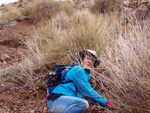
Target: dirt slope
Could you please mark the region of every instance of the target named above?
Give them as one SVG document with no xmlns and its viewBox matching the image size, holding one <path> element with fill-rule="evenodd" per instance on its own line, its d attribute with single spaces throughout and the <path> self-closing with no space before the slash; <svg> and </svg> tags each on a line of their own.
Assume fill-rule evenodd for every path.
<svg viewBox="0 0 150 113">
<path fill-rule="evenodd" d="M 20 22 L 17 22 L 16 20 L 16 25 L 5 27 L 7 28 L 1 29 L 0 30 L 0 67 L 3 68 L 9 65 L 15 63 L 13 62 L 17 62 L 21 61 L 22 57 L 27 55 L 27 49 L 25 43 L 26 40 L 32 36 L 30 35 L 34 32 L 35 26 L 29 22 L 31 21 L 27 19 L 25 19 Z"/>
<path fill-rule="evenodd" d="M 24 57 L 28 55 L 28 50 L 25 44 L 25 41 L 30 38 L 33 33 L 36 26 L 31 23 L 29 19 L 22 19 L 24 20 L 19 20 L 15 21 L 15 24 L 13 25 L 8 26 L 2 29 L 0 29 L 0 67 L 1 69 L 11 65 L 16 62 L 20 62 Z M 41 108 L 40 102 L 43 102 L 43 99 L 45 99 L 45 89 L 40 88 L 36 90 L 38 91 L 36 92 L 34 91 L 26 88 L 20 87 L 18 87 L 18 84 L 17 84 L 9 82 L 8 83 L 2 84 L 0 84 L 0 113 L 31 113 L 35 112 L 37 113 L 42 111 L 43 112 L 44 112 L 43 109 L 45 105 L 44 104 Z M 35 102 L 36 99 L 37 103 L 33 103 L 32 100 Z"/>
</svg>

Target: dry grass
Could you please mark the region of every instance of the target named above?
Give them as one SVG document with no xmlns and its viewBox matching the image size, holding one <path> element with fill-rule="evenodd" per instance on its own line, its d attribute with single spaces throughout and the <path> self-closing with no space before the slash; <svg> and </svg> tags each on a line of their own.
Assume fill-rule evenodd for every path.
<svg viewBox="0 0 150 113">
<path fill-rule="evenodd" d="M 123 111 L 128 112 L 149 112 L 150 106 L 150 89 L 147 85 L 143 83 L 143 79 L 145 81 L 150 79 L 150 63 L 149 59 L 150 55 L 150 48 L 149 44 L 150 40 L 148 37 L 148 32 L 150 28 L 150 27 L 148 23 L 150 23 L 145 21 L 143 26 L 142 27 L 140 23 L 136 23 L 136 25 L 131 25 L 130 27 L 129 37 L 123 38 L 125 37 L 123 34 L 118 34 L 120 35 L 114 34 L 118 37 L 115 39 L 113 39 L 113 45 L 108 47 L 107 51 L 101 56 L 102 62 L 103 67 L 99 69 L 104 71 L 98 75 L 100 76 L 95 76 L 96 80 L 98 80 L 97 83 L 97 87 L 98 91 L 102 93 L 112 101 L 114 102 L 116 106 L 123 106 Z M 119 33 L 123 32 L 119 31 Z"/>
<path fill-rule="evenodd" d="M 53 17 L 55 17 L 57 14 L 58 13 L 61 11 L 61 7 L 60 4 L 57 3 L 57 2 L 45 0 L 44 1 L 40 0 L 36 1 L 35 3 L 31 4 L 27 7 L 25 9 L 23 13 L 27 16 L 33 20 L 33 23 L 37 23 L 42 21 L 49 20 Z"/>
<path fill-rule="evenodd" d="M 73 7 L 74 3 L 71 1 L 64 1 L 59 3 L 63 6 L 62 7 L 64 12 L 69 16 L 71 16 L 74 12 L 74 8 Z"/>
<path fill-rule="evenodd" d="M 13 6 L 6 6 L 4 11 L 0 11 L 0 24 L 4 24 L 20 16 L 21 16 L 21 11 L 17 8 Z"/>
<path fill-rule="evenodd" d="M 30 58 L 25 58 L 25 60 L 20 63 L 17 63 L 13 65 L 2 70 L 3 79 L 2 79 L 4 84 L 6 82 L 11 82 L 15 84 L 18 84 L 19 87 L 26 86 L 28 86 L 33 89 L 36 90 L 36 87 L 40 85 L 41 86 L 45 86 L 46 82 L 45 80 L 47 73 L 45 73 L 46 68 L 45 68 L 43 63 L 45 63 L 41 61 L 42 57 L 42 56 L 38 54 L 33 54 L 35 55 L 28 57 Z"/>
<path fill-rule="evenodd" d="M 56 15 L 62 11 L 66 12 L 69 16 L 70 15 L 72 14 L 74 10 L 73 9 L 72 2 L 58 2 L 53 0 L 49 1 L 51 0 L 39 0 L 37 1 L 32 4 L 31 3 L 28 7 L 27 6 L 23 12 L 23 14 L 27 16 L 32 19 L 34 24 L 41 22 L 49 21 L 50 20 L 55 17 L 56 17 Z"/>
<path fill-rule="evenodd" d="M 113 30 L 112 27 L 116 26 L 118 22 L 111 24 L 108 23 L 112 21 L 112 19 L 107 19 L 107 21 L 104 19 L 108 18 L 103 16 L 98 18 L 87 11 L 82 11 L 84 12 L 78 12 L 75 14 L 69 19 L 67 16 L 59 19 L 57 19 L 61 16 L 59 16 L 52 21 L 54 23 L 47 23 L 47 25 L 42 27 L 41 30 L 36 33 L 36 38 L 39 46 L 42 51 L 48 53 L 49 61 L 54 61 L 57 63 L 69 63 L 77 53 L 77 51 L 81 50 L 82 49 L 86 49 L 90 48 L 99 50 L 98 51 L 98 52 L 105 51 L 105 46 L 110 43 L 110 35 L 114 33 L 112 31 L 108 32 L 106 31 L 109 30 Z M 64 20 L 67 25 L 67 27 L 63 26 L 60 20 Z M 69 58 L 68 60 L 68 56 L 72 58 Z"/>
<path fill-rule="evenodd" d="M 99 47 L 99 52 L 104 51 L 105 51 L 105 46 L 109 43 L 109 39 L 108 34 L 105 30 L 110 27 L 112 27 L 107 24 L 106 20 L 102 25 L 100 21 L 103 21 L 103 19 L 100 19 L 86 11 L 80 13 L 74 14 L 70 19 L 66 14 L 66 17 L 60 16 L 63 15 L 62 13 L 57 17 L 52 20 L 52 24 L 51 22 L 47 22 L 47 23 L 42 25 L 39 30 L 36 31 L 35 34 L 32 39 L 27 43 L 27 47 L 28 45 L 30 52 L 34 55 L 30 58 L 27 58 L 27 62 L 26 60 L 19 64 L 17 64 L 11 67 L 4 70 L 4 72 L 11 75 L 12 77 L 14 74 L 15 79 L 13 80 L 17 80 L 16 77 L 19 78 L 19 81 L 24 81 L 25 77 L 27 79 L 30 79 L 25 83 L 32 87 L 46 83 L 41 78 L 41 73 L 36 73 L 36 76 L 34 71 L 39 70 L 43 70 L 41 68 L 48 65 L 51 66 L 51 64 L 58 64 L 60 63 L 65 64 L 69 63 L 73 60 L 75 60 L 75 57 L 78 51 L 89 48 L 98 49 L 97 47 Z M 62 18 L 67 18 L 63 20 L 66 21 L 68 25 L 68 27 L 62 27 L 62 25 L 60 25 L 60 21 L 58 19 L 59 17 L 63 17 L 59 19 L 62 20 Z M 37 60 L 37 62 L 36 63 L 32 60 Z M 23 84 L 21 85 L 26 84 L 23 82 L 19 82 Z M 19 70 L 24 70 L 22 71 L 18 73 Z M 35 81 L 39 81 L 38 83 Z M 19 76 L 22 75 L 22 77 Z M 104 18 L 106 17 L 101 17 Z"/>
<path fill-rule="evenodd" d="M 46 84 L 46 74 L 49 68 L 50 67 L 55 64 L 65 64 L 69 63 L 73 60 L 75 60 L 75 57 L 78 52 L 83 49 L 93 49 L 97 51 L 101 59 L 102 63 L 94 73 L 93 78 L 96 83 L 95 88 L 99 93 L 108 98 L 108 100 L 113 102 L 116 107 L 121 107 L 121 111 L 126 113 L 131 112 L 149 112 L 150 106 L 150 90 L 149 86 L 150 74 L 150 60 L 149 62 L 150 54 L 150 47 L 149 30 L 150 32 L 149 20 L 143 22 L 142 24 L 137 21 L 133 24 L 131 23 L 127 26 L 129 30 L 126 32 L 119 23 L 117 15 L 113 13 L 108 15 L 104 15 L 96 16 L 87 11 L 82 11 L 75 14 L 69 17 L 66 14 L 65 18 L 63 13 L 58 15 L 49 22 L 43 24 L 39 30 L 37 30 L 31 41 L 30 40 L 27 44 L 33 57 L 26 58 L 22 63 L 7 68 L 3 71 L 3 75 L 11 76 L 11 78 L 23 85 L 27 85 L 33 88 L 37 86 Z M 68 26 L 62 25 L 64 24 L 60 22 L 66 22 Z"/>
<path fill-rule="evenodd" d="M 118 11 L 120 8 L 122 4 L 121 0 L 95 0 L 94 3 L 94 4 L 91 10 L 92 12 L 97 14 L 98 12 L 98 14 L 102 13 L 102 14 L 111 12 Z"/>
</svg>

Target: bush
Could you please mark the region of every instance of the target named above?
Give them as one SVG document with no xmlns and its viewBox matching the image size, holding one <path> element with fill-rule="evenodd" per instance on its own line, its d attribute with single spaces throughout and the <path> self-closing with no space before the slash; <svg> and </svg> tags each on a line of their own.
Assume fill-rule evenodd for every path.
<svg viewBox="0 0 150 113">
<path fill-rule="evenodd" d="M 21 16 L 21 11 L 17 8 L 13 6 L 6 6 L 5 10 L 4 11 L 0 11 L 0 24 L 4 24 L 20 16 Z"/>
<path fill-rule="evenodd" d="M 38 53 L 39 54 L 34 54 L 28 58 L 24 58 L 24 59 L 25 60 L 20 63 L 13 64 L 13 65 L 8 67 L 4 69 L 2 69 L 2 76 L 3 74 L 2 82 L 5 83 L 10 82 L 16 84 L 20 85 L 18 86 L 20 87 L 27 86 L 31 88 L 32 89 L 36 90 L 36 87 L 41 86 L 45 86 L 46 84 L 47 73 L 44 71 L 48 71 L 47 70 L 41 59 L 42 59 L 42 54 Z"/>
<path fill-rule="evenodd" d="M 46 77 L 47 69 L 48 68 L 52 66 L 52 64 L 67 64 L 71 62 L 73 60 L 75 60 L 77 53 L 82 49 L 89 49 L 89 48 L 98 50 L 100 52 L 99 53 L 105 50 L 105 46 L 110 43 L 109 42 L 109 37 L 106 35 L 110 33 L 105 32 L 105 29 L 107 28 L 106 25 L 101 25 L 98 19 L 93 15 L 86 11 L 86 12 L 79 13 L 72 15 L 72 18 L 66 20 L 68 23 L 69 28 L 58 27 L 57 21 L 53 22 L 55 20 L 51 21 L 54 23 L 48 22 L 44 24 L 36 31 L 34 36 L 33 37 L 27 44 L 31 54 L 32 52 L 32 57 L 27 58 L 21 63 L 15 65 L 4 70 L 2 71 L 6 74 L 16 79 L 11 79 L 15 81 L 19 80 L 22 85 L 26 85 L 30 86 L 34 88 L 39 85 L 43 84 L 47 81 L 44 81 Z M 41 73 L 36 73 L 39 72 Z"/>
<path fill-rule="evenodd" d="M 32 19 L 34 24 L 40 22 L 48 20 L 50 20 L 54 17 L 61 11 L 61 7 L 59 3 L 58 5 L 58 3 L 54 1 L 45 0 L 41 1 L 43 0 L 39 1 L 38 1 L 32 4 L 31 3 L 28 7 L 27 6 L 23 12 L 23 14 L 27 16 Z"/>
<path fill-rule="evenodd" d="M 99 53 L 105 51 L 105 46 L 110 43 L 110 35 L 114 34 L 112 33 L 114 32 L 109 30 L 114 25 L 109 25 L 109 23 L 112 19 L 110 20 L 108 19 L 109 22 L 103 20 L 104 17 L 98 18 L 87 11 L 83 11 L 75 14 L 69 19 L 65 20 L 68 25 L 68 27 L 59 27 L 57 22 L 59 22 L 61 21 L 57 21 L 53 20 L 54 23 L 49 23 L 45 25 L 41 28 L 41 30 L 36 33 L 36 41 L 38 41 L 38 44 L 40 48 L 44 53 L 48 53 L 47 59 L 50 59 L 46 62 L 53 61 L 54 61 L 57 63 L 64 63 L 64 64 L 68 63 L 74 59 L 78 51 L 82 50 L 83 49 L 90 49 L 88 48 L 94 49 L 99 51 Z M 60 26 L 61 23 L 59 23 Z M 68 59 L 69 56 L 69 61 Z"/>
<path fill-rule="evenodd" d="M 95 0 L 94 3 L 94 4 L 91 10 L 92 12 L 98 14 L 102 13 L 102 14 L 111 12 L 118 11 L 120 8 L 122 4 L 121 0 Z"/>
<path fill-rule="evenodd" d="M 150 47 L 148 43 L 146 42 L 150 42 L 150 40 L 148 37 L 147 31 L 148 31 L 150 27 L 148 25 L 149 22 L 145 21 L 142 26 L 138 21 L 135 25 L 131 24 L 130 25 L 129 30 L 130 28 L 129 35 L 124 34 L 124 36 L 118 28 L 119 35 L 115 34 L 117 38 L 113 40 L 113 45 L 108 47 L 105 54 L 101 56 L 103 68 L 104 71 L 100 74 L 97 74 L 100 76 L 95 76 L 96 79 L 98 84 L 96 89 L 104 88 L 104 95 L 113 101 L 114 101 L 115 105 L 118 106 L 122 105 L 124 110 L 122 111 L 127 112 L 131 112 L 129 111 L 142 113 L 145 112 L 149 112 L 150 106 L 150 89 L 148 85 L 150 77 L 150 63 L 149 59 L 150 53 Z M 147 81 L 146 84 L 142 81 Z M 142 27 L 143 25 L 143 29 L 138 29 Z M 103 90 L 99 90 L 100 93 Z"/>
<path fill-rule="evenodd" d="M 32 4 L 25 8 L 25 11 L 24 9 L 23 14 L 27 16 L 32 19 L 34 24 L 38 23 L 39 22 L 43 22 L 48 21 L 55 17 L 56 17 L 56 15 L 62 11 L 66 12 L 68 16 L 69 15 L 70 16 L 73 12 L 73 7 L 71 2 L 61 2 L 50 0 L 52 1 L 46 0 L 38 0 L 38 1 Z"/>
</svg>

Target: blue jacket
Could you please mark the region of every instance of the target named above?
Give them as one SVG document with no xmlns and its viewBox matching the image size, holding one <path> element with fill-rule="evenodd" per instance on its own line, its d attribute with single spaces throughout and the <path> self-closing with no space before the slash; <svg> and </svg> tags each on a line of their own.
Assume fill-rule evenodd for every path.
<svg viewBox="0 0 150 113">
<path fill-rule="evenodd" d="M 91 75 L 91 72 L 89 73 L 86 71 L 85 70 L 83 67 L 79 66 L 75 66 L 69 70 L 66 75 L 63 81 L 63 82 L 72 81 L 74 82 L 72 82 L 58 85 L 52 92 L 55 93 L 59 94 L 63 94 L 67 96 L 70 96 L 82 98 L 84 93 L 90 100 L 91 100 L 97 103 L 102 106 L 104 106 L 106 103 L 107 99 L 103 97 L 97 92 L 92 88 L 89 82 L 89 79 Z M 77 86 L 77 96 L 76 94 L 76 90 L 75 83 Z"/>
</svg>

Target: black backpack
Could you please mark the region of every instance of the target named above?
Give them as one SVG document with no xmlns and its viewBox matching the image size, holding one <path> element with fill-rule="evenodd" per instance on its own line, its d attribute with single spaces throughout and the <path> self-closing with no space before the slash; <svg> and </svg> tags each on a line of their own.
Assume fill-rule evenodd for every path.
<svg viewBox="0 0 150 113">
<path fill-rule="evenodd" d="M 73 67 L 77 65 L 78 64 L 74 62 L 73 64 L 64 65 L 60 64 L 59 65 L 55 65 L 52 67 L 53 71 L 49 73 L 48 77 L 47 86 L 47 93 L 49 94 L 60 84 L 64 84 L 63 81 L 67 72 Z M 67 81 L 69 82 L 64 82 L 66 83 L 73 82 L 71 81 Z"/>
</svg>

